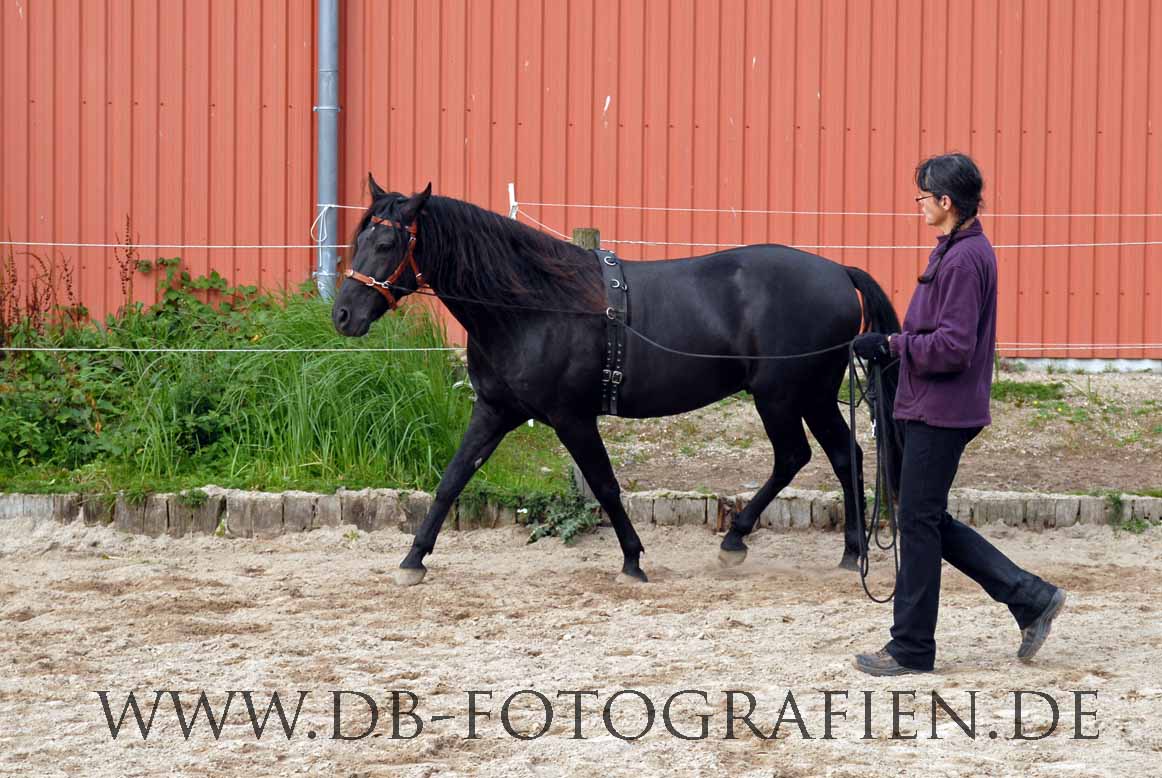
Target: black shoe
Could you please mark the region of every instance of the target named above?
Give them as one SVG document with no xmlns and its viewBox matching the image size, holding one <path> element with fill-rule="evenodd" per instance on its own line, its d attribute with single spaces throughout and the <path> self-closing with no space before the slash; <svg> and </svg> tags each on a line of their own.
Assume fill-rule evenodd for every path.
<svg viewBox="0 0 1162 778">
<path fill-rule="evenodd" d="M 885 648 L 873 653 L 857 654 L 853 660 L 853 664 L 856 669 L 873 676 L 895 676 L 900 675 L 932 672 L 928 670 L 923 670 L 906 667 L 900 664 Z"/>
<path fill-rule="evenodd" d="M 1058 587 L 1048 605 L 1038 618 L 1027 627 L 1022 630 L 1022 641 L 1017 654 L 1018 658 L 1024 661 L 1031 659 L 1038 651 L 1050 633 L 1051 626 L 1054 619 L 1060 613 L 1066 602 L 1066 592 Z"/>
</svg>

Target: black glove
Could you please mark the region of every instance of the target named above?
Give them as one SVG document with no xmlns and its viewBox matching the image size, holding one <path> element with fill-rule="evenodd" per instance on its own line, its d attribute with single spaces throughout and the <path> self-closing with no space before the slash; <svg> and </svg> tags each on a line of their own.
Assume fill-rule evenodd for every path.
<svg viewBox="0 0 1162 778">
<path fill-rule="evenodd" d="M 855 354 L 872 363 L 883 363 L 890 360 L 890 352 L 888 342 L 888 338 L 885 334 L 876 332 L 869 332 L 856 337 L 851 345 Z"/>
</svg>

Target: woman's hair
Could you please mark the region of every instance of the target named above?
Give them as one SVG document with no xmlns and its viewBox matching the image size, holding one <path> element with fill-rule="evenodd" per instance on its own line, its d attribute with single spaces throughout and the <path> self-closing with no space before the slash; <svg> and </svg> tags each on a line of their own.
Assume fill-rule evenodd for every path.
<svg viewBox="0 0 1162 778">
<path fill-rule="evenodd" d="M 922 191 L 929 192 L 938 199 L 944 196 L 949 197 L 956 211 L 958 219 L 931 267 L 917 279 L 921 283 L 930 283 L 934 278 L 941 262 L 965 223 L 977 215 L 983 204 L 981 194 L 983 187 L 983 178 L 977 166 L 970 157 L 959 152 L 929 157 L 916 167 L 915 179 L 917 187 Z"/>
</svg>

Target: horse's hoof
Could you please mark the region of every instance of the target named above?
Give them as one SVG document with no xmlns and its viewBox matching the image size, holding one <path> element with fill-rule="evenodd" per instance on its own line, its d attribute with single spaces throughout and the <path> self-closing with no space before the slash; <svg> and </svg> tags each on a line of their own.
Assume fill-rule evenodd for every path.
<svg viewBox="0 0 1162 778">
<path fill-rule="evenodd" d="M 420 584 L 424 579 L 426 572 L 426 568 L 399 568 L 395 574 L 395 580 L 397 585 L 405 587 L 414 586 Z"/>
<path fill-rule="evenodd" d="M 742 564 L 745 560 L 747 556 L 747 550 L 735 551 L 720 548 L 718 555 L 718 559 L 720 566 L 725 568 L 734 567 Z"/>
<path fill-rule="evenodd" d="M 617 577 L 617 582 L 621 584 L 639 584 L 648 582 L 648 578 L 644 572 L 636 565 L 632 567 L 624 567 Z"/>
<path fill-rule="evenodd" d="M 859 563 L 858 556 L 855 555 L 845 554 L 838 566 L 840 568 L 846 570 L 858 572 L 859 568 Z"/>
</svg>

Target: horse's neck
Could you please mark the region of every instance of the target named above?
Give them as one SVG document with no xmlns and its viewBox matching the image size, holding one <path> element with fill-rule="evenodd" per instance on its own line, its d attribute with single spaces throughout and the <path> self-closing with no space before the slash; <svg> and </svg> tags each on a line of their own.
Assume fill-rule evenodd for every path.
<svg viewBox="0 0 1162 778">
<path fill-rule="evenodd" d="M 493 343 L 508 342 L 515 327 L 518 331 L 529 318 L 538 315 L 535 311 L 525 311 L 518 307 L 511 307 L 506 303 L 473 302 L 468 294 L 457 294 L 456 291 L 436 289 L 436 295 L 448 310 L 464 328 L 471 338 L 481 343 Z"/>
<path fill-rule="evenodd" d="M 456 277 L 455 266 L 458 262 L 472 261 L 471 259 L 456 255 L 454 250 L 455 242 L 440 235 L 434 242 L 432 253 L 421 259 L 421 269 L 436 295 L 473 338 L 487 338 L 489 334 L 511 322 L 515 322 L 527 315 L 518 308 L 512 308 L 487 302 L 476 302 L 477 295 L 470 290 L 459 288 L 455 281 Z M 434 224 L 429 229 L 435 230 Z"/>
</svg>

